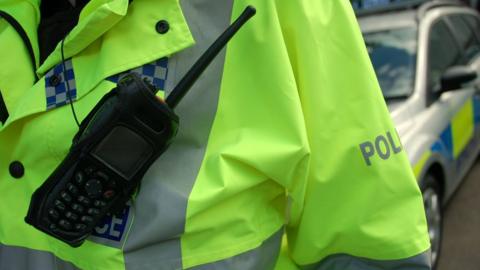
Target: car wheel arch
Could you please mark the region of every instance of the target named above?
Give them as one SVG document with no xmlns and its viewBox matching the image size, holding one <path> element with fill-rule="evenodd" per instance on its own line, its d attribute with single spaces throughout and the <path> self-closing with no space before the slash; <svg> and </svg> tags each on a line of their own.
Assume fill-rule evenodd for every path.
<svg viewBox="0 0 480 270">
<path fill-rule="evenodd" d="M 422 179 L 420 183 L 420 187 L 423 187 L 425 184 L 424 179 L 425 179 L 427 175 L 431 175 L 439 185 L 441 199 L 443 199 L 445 195 L 446 185 L 446 178 L 445 171 L 442 165 L 438 162 L 433 162 L 428 168 Z"/>
<path fill-rule="evenodd" d="M 434 161 L 428 168 L 422 178 L 420 186 L 425 206 L 425 212 L 428 225 L 428 231 L 431 243 L 431 256 L 433 269 L 436 269 L 436 265 L 438 264 L 438 258 L 440 257 L 443 235 L 443 209 L 442 202 L 445 195 L 445 173 L 443 168 L 440 163 Z M 436 200 L 434 196 L 438 196 Z"/>
</svg>

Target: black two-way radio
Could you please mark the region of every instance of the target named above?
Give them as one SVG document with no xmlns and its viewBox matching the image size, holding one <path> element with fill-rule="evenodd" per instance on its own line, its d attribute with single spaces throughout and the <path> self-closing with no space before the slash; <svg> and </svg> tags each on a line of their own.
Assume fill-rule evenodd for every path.
<svg viewBox="0 0 480 270">
<path fill-rule="evenodd" d="M 210 63 L 236 33 L 257 11 L 249 5 L 240 16 L 207 50 L 181 80 L 164 102 L 156 96 L 157 90 L 147 81 L 141 79 L 139 75 L 131 73 L 122 78 L 114 89 L 105 95 L 81 123 L 80 129 L 74 138 L 68 155 L 45 182 L 33 194 L 25 221 L 38 229 L 75 247 L 80 246 L 91 233 L 95 226 L 104 218 L 122 209 L 138 187 L 145 173 L 154 161 L 165 151 L 175 138 L 180 120 L 173 110 Z"/>
</svg>

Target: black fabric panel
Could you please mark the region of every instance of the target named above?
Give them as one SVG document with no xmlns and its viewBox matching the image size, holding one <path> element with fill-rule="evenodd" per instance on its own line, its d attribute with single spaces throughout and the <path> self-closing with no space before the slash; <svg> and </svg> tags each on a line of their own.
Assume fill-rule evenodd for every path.
<svg viewBox="0 0 480 270">
<path fill-rule="evenodd" d="M 42 0 L 40 5 L 41 19 L 38 28 L 38 38 L 40 53 L 40 63 L 43 63 L 48 56 L 55 48 L 60 41 L 77 25 L 80 13 L 83 8 L 90 0 L 76 0 L 76 5 L 74 6 L 67 0 Z"/>
<path fill-rule="evenodd" d="M 0 11 L 0 17 L 4 18 L 16 31 L 20 36 L 24 43 L 27 48 L 29 54 L 36 80 L 37 82 L 38 78 L 35 71 L 36 69 L 36 63 L 35 56 L 32 45 L 28 36 L 20 24 L 17 20 L 7 13 L 3 11 Z"/>
<path fill-rule="evenodd" d="M 73 7 L 68 0 L 41 0 L 40 8 L 41 16 L 45 18 L 49 18 L 55 16 L 55 14 L 72 9 Z"/>
<path fill-rule="evenodd" d="M 59 1 L 54 4 L 46 4 L 50 1 L 42 1 L 41 8 L 41 18 L 38 30 L 38 38 L 40 54 L 40 66 L 55 48 L 60 41 L 75 27 L 78 22 L 79 16 L 83 6 L 72 7 L 67 1 Z"/>
<path fill-rule="evenodd" d="M 5 123 L 9 115 L 8 111 L 6 107 L 6 105 L 2 96 L 1 91 L 0 94 L 0 122 Z"/>
</svg>

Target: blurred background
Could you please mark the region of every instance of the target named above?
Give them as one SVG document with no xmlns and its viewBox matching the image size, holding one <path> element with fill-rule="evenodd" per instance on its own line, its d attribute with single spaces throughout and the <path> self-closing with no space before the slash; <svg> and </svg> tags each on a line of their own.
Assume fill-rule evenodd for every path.
<svg viewBox="0 0 480 270">
<path fill-rule="evenodd" d="M 362 31 L 367 49 L 387 104 L 423 194 L 432 248 L 432 257 L 436 270 L 480 270 L 480 262 L 480 75 L 480 0 L 463 1 L 443 0 L 351 0 Z M 387 149 L 377 149 L 377 151 L 390 151 Z"/>
</svg>

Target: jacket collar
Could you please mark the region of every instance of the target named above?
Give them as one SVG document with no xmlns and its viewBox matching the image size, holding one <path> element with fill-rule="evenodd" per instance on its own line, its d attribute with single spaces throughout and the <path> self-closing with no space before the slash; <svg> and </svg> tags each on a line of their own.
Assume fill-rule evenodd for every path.
<svg viewBox="0 0 480 270">
<path fill-rule="evenodd" d="M 82 11 L 78 25 L 68 35 L 65 40 L 64 47 L 65 59 L 72 58 L 73 68 L 75 75 L 77 100 L 81 98 L 106 78 L 111 76 L 173 54 L 194 44 L 194 41 L 180 7 L 178 0 L 165 0 L 159 1 L 137 0 L 128 5 L 128 0 L 92 0 Z M 1 130 L 17 120 L 32 114 L 47 111 L 45 87 L 46 83 L 44 75 L 51 69 L 61 62 L 60 44 L 37 70 L 41 78 L 22 98 Z M 170 29 L 166 34 L 159 34 L 155 29 L 155 24 L 161 20 L 169 21 Z"/>
<path fill-rule="evenodd" d="M 127 13 L 129 1 L 127 0 L 93 0 L 86 5 L 81 12 L 78 24 L 74 27 L 66 37 L 64 43 L 64 50 L 65 58 L 68 58 L 79 53 L 104 34 L 122 19 Z M 44 75 L 46 72 L 61 61 L 61 47 L 59 43 L 51 54 L 47 58 L 42 65 L 38 68 L 37 73 L 40 76 Z"/>
</svg>

